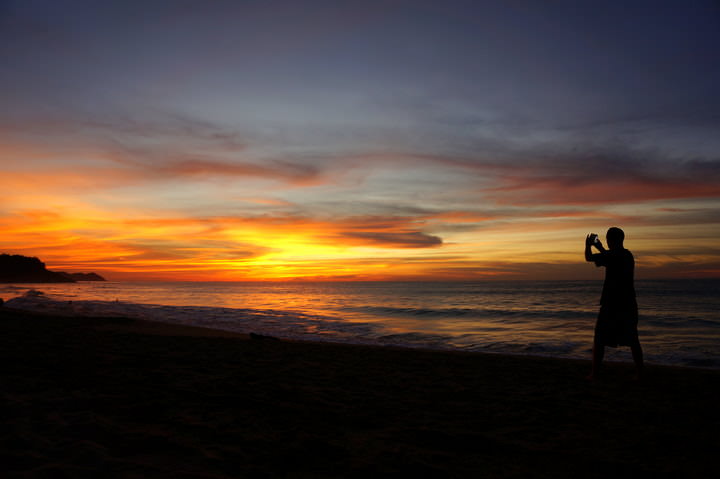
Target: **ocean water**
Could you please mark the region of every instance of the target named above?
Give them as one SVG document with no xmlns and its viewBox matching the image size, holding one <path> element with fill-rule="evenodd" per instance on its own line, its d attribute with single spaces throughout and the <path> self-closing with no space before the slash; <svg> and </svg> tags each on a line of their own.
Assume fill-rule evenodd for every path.
<svg viewBox="0 0 720 479">
<path fill-rule="evenodd" d="M 540 355 L 570 358 L 589 358 L 602 281 L 556 281 L 538 282 L 347 282 L 221 283 L 101 282 L 93 283 L 0 285 L 0 295 L 11 306 L 25 309 L 97 316 L 125 316 L 242 332 L 253 332 L 285 338 L 459 350 Z M 636 281 L 640 311 L 639 331 L 647 362 L 720 369 L 720 280 L 702 280 Z M 608 349 L 607 359 L 611 361 L 631 361 L 629 348 Z"/>
</svg>

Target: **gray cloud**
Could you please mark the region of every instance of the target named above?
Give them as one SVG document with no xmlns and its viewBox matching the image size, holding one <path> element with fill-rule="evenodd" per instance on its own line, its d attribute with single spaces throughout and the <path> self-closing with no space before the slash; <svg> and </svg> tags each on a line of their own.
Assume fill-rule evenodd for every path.
<svg viewBox="0 0 720 479">
<path fill-rule="evenodd" d="M 339 235 L 341 238 L 367 245 L 391 248 L 426 248 L 440 246 L 443 242 L 440 237 L 430 235 L 420 232 L 380 232 L 364 231 L 362 232 L 346 232 Z"/>
</svg>

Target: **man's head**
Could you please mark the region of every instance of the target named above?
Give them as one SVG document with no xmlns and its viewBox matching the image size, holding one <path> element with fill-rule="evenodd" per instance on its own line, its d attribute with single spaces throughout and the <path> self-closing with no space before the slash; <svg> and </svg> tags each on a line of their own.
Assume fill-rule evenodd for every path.
<svg viewBox="0 0 720 479">
<path fill-rule="evenodd" d="M 623 230 L 617 227 L 612 227 L 608 229 L 606 234 L 606 238 L 609 249 L 614 249 L 623 248 L 624 237 L 625 237 Z"/>
</svg>

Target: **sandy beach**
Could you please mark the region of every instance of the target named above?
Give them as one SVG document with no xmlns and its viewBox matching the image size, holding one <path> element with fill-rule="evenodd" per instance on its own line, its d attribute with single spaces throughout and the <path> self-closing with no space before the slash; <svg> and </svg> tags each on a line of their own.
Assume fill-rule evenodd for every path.
<svg viewBox="0 0 720 479">
<path fill-rule="evenodd" d="M 120 477 L 124 478 L 257 477 L 356 477 L 412 475 L 419 477 L 705 477 L 715 472 L 718 449 L 720 371 L 649 366 L 644 382 L 634 383 L 632 364 L 609 364 L 601 381 L 586 383 L 589 362 L 545 358 L 445 352 L 259 339 L 219 331 L 117 318 L 72 318 L 33 314 L 0 308 L 2 422 L 0 456 L 4 477 Z"/>
</svg>

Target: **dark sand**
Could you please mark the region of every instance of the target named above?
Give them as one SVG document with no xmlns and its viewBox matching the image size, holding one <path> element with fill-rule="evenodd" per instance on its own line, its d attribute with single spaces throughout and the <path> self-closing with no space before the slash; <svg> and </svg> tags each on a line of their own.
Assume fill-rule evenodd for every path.
<svg viewBox="0 0 720 479">
<path fill-rule="evenodd" d="M 650 366 L 644 383 L 634 384 L 631 364 L 610 364 L 602 381 L 585 383 L 589 362 L 248 339 L 241 335 L 123 319 L 62 318 L 22 313 L 0 308 L 0 371 L 2 428 L 0 432 L 0 473 L 3 477 L 172 478 L 205 477 L 382 477 L 408 475 L 419 477 L 575 477 L 708 477 L 716 473 L 720 425 L 720 372 Z"/>
</svg>

